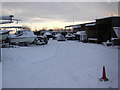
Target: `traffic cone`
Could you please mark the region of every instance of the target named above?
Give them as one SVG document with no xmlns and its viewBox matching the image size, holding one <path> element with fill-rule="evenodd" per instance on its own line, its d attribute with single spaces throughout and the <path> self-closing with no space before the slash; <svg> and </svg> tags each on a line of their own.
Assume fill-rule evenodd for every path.
<svg viewBox="0 0 120 90">
<path fill-rule="evenodd" d="M 106 76 L 105 66 L 103 66 L 103 71 L 102 78 L 100 78 L 100 81 L 108 81 L 109 80 Z"/>
</svg>

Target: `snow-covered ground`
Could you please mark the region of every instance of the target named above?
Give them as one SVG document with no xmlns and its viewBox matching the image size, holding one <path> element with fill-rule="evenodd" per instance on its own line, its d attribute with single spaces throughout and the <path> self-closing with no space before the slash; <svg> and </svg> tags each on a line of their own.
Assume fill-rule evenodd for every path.
<svg viewBox="0 0 120 90">
<path fill-rule="evenodd" d="M 2 89 L 2 63 L 0 61 L 0 90 Z"/>
<path fill-rule="evenodd" d="M 47 46 L 32 46 L 28 47 L 10 48 L 3 48 L 2 51 L 2 68 L 3 75 L 2 79 L 3 79 L 2 83 L 2 87 L 5 88 L 118 88 L 118 49 L 115 47 L 109 47 L 96 44 L 82 43 L 77 41 L 73 41 L 59 42 L 50 40 Z M 102 69 L 104 65 L 106 68 L 107 78 L 108 76 L 109 81 L 104 82 L 99 80 L 102 76 Z"/>
</svg>

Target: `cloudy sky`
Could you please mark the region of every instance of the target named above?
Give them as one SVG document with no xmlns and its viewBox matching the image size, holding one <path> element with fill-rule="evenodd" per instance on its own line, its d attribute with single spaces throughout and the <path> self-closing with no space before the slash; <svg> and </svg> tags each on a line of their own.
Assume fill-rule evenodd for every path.
<svg viewBox="0 0 120 90">
<path fill-rule="evenodd" d="M 116 2 L 3 2 L 2 5 L 2 14 L 5 15 L 10 15 L 10 14 L 14 15 L 15 18 L 23 20 L 17 25 L 27 25 L 31 27 L 33 29 L 37 29 L 45 27 L 50 28 L 56 28 L 56 27 L 60 28 L 64 28 L 64 26 L 68 25 L 72 25 L 74 20 L 74 24 L 78 24 L 86 22 L 94 21 L 97 18 L 99 18 L 113 15 L 114 16 L 118 15 L 118 3 Z"/>
</svg>

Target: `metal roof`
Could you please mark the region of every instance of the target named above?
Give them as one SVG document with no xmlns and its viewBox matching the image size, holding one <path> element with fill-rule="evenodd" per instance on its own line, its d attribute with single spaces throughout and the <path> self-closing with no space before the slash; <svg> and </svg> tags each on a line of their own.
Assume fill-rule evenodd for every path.
<svg viewBox="0 0 120 90">
<path fill-rule="evenodd" d="M 68 25 L 70 26 L 65 26 L 65 28 L 68 27 L 76 28 L 80 28 L 82 26 L 78 25 Z"/>
</svg>

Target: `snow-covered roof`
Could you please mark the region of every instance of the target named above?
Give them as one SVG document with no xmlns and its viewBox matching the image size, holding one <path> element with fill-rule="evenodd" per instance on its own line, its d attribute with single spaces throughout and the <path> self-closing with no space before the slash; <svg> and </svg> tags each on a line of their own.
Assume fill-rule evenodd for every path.
<svg viewBox="0 0 120 90">
<path fill-rule="evenodd" d="M 94 23 L 92 24 L 87 24 L 84 26 L 93 26 L 97 24 Z"/>
<path fill-rule="evenodd" d="M 99 20 L 106 19 L 115 18 L 120 18 L 120 16 L 106 16 L 108 17 L 104 16 L 106 17 L 100 17 L 95 20 Z"/>
<path fill-rule="evenodd" d="M 78 25 L 72 25 L 68 26 L 65 26 L 65 28 L 68 27 L 76 28 L 80 28 L 82 26 Z"/>
<path fill-rule="evenodd" d="M 59 41 L 60 40 L 65 40 L 65 37 L 64 36 L 60 34 L 61 35 L 59 35 L 55 38 Z"/>
<path fill-rule="evenodd" d="M 86 32 L 84 31 L 79 31 L 74 34 L 81 35 L 86 35 Z"/>
<path fill-rule="evenodd" d="M 113 29 L 116 29 L 120 30 L 120 27 L 113 27 Z"/>
<path fill-rule="evenodd" d="M 57 37 L 61 35 L 62 34 L 56 34 L 55 37 Z"/>
<path fill-rule="evenodd" d="M 74 25 L 71 27 L 76 28 L 80 28 L 80 25 Z"/>
<path fill-rule="evenodd" d="M 49 32 L 45 32 L 45 35 L 53 35 Z"/>
<path fill-rule="evenodd" d="M 65 37 L 75 37 L 75 35 L 70 33 L 68 33 L 68 35 L 67 33 Z"/>
<path fill-rule="evenodd" d="M 36 37 L 33 32 L 25 29 L 17 30 L 15 34 L 11 34 L 10 37 L 14 38 L 13 37 L 18 37 L 19 38 L 19 37 Z M 20 31 L 20 32 L 19 32 Z M 20 36 L 19 35 L 20 35 Z M 19 36 L 19 37 L 18 36 Z"/>
</svg>

